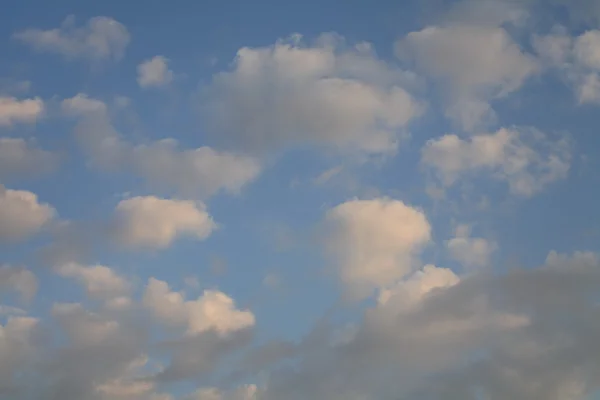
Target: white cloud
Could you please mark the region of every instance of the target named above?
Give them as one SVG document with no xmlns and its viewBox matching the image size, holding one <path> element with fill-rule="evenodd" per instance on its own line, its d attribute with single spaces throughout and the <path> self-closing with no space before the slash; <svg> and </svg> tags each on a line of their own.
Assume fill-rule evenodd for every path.
<svg viewBox="0 0 600 400">
<path fill-rule="evenodd" d="M 446 247 L 451 257 L 467 268 L 484 267 L 489 265 L 491 256 L 497 249 L 496 243 L 480 237 L 469 237 L 469 231 L 459 228 L 456 233 L 456 236 L 446 242 Z"/>
<path fill-rule="evenodd" d="M 187 335 L 193 336 L 208 331 L 214 331 L 222 336 L 254 326 L 255 318 L 251 311 L 237 310 L 233 299 L 221 292 L 214 290 L 207 290 L 196 300 L 190 300 L 186 301 L 181 293 L 171 291 L 166 282 L 151 278 L 145 291 L 143 301 L 144 305 L 152 311 L 156 318 L 167 324 L 175 326 L 185 326 Z"/>
<path fill-rule="evenodd" d="M 137 67 L 138 76 L 137 81 L 142 88 L 153 87 L 158 87 L 167 85 L 173 81 L 173 72 L 168 67 L 169 60 L 162 56 L 156 56 L 143 62 Z"/>
<path fill-rule="evenodd" d="M 430 26 L 420 31 L 412 32 L 396 44 L 396 54 L 402 59 L 413 60 L 418 70 L 442 85 L 442 91 L 445 97 L 447 115 L 454 120 L 465 130 L 471 131 L 480 127 L 482 123 L 493 118 L 494 114 L 489 102 L 494 99 L 504 96 L 520 88 L 525 80 L 538 70 L 535 59 L 529 55 L 525 54 L 504 28 L 499 27 L 475 25 L 458 25 L 442 27 Z"/>
<path fill-rule="evenodd" d="M 19 293 L 24 301 L 31 301 L 37 292 L 38 286 L 38 282 L 36 276 L 30 271 L 24 268 L 14 267 L 7 265 L 0 265 L 0 292 L 9 291 L 15 291 Z"/>
<path fill-rule="evenodd" d="M 118 241 L 125 246 L 133 247 L 167 248 L 177 237 L 192 237 L 198 240 L 205 240 L 216 229 L 216 225 L 202 203 L 183 200 L 164 199 L 152 196 L 136 197 L 123 200 L 117 205 L 114 219 L 116 226 L 115 236 Z"/>
<path fill-rule="evenodd" d="M 131 156 L 136 170 L 149 181 L 160 187 L 170 186 L 178 188 L 183 193 L 199 193 L 205 196 L 209 196 L 222 190 L 236 194 L 249 182 L 254 181 L 261 171 L 261 166 L 255 159 L 229 152 L 221 152 L 206 146 L 193 149 L 179 150 L 177 141 L 170 139 L 155 142 L 149 145 L 140 145 L 133 148 Z"/>
<path fill-rule="evenodd" d="M 0 138 L 0 180 L 7 181 L 15 177 L 34 176 L 53 171 L 57 167 L 58 161 L 57 155 L 51 152 L 42 149 L 37 146 L 34 141 L 29 141 L 19 138 L 6 138 Z"/>
<path fill-rule="evenodd" d="M 15 389 L 14 380 L 14 376 L 20 372 L 24 371 L 27 366 L 27 362 L 32 358 L 36 349 L 33 339 L 34 334 L 38 326 L 38 320 L 30 317 L 9 317 L 4 326 L 0 325 L 0 358 L 2 361 L 0 364 L 0 389 L 4 394 Z"/>
<path fill-rule="evenodd" d="M 79 347 L 93 346 L 108 342 L 120 334 L 120 326 L 119 322 L 104 315 L 86 310 L 80 303 L 55 303 L 52 308 L 52 314 L 59 322 L 62 328 L 73 345 Z"/>
<path fill-rule="evenodd" d="M 426 265 L 419 271 L 415 272 L 412 276 L 405 280 L 400 282 L 388 289 L 382 290 L 378 297 L 378 304 L 382 307 L 394 307 L 395 310 L 408 310 L 412 309 L 425 299 L 427 295 L 434 293 L 436 289 L 441 289 L 450 287 L 459 283 L 460 279 L 452 270 L 445 268 L 440 268 L 433 265 Z"/>
<path fill-rule="evenodd" d="M 600 30 L 589 30 L 576 37 L 571 36 L 565 28 L 557 26 L 548 35 L 533 35 L 533 45 L 540 57 L 548 68 L 556 68 L 570 86 L 572 86 L 580 104 L 591 103 L 600 103 Z"/>
<path fill-rule="evenodd" d="M 13 37 L 32 47 L 35 51 L 59 54 L 69 59 L 82 58 L 94 61 L 107 60 L 118 60 L 123 56 L 126 48 L 130 41 L 130 36 L 125 26 L 112 18 L 99 16 L 88 20 L 84 26 L 76 27 L 74 17 L 67 17 L 59 28 L 44 30 L 32 28 L 14 34 Z"/>
<path fill-rule="evenodd" d="M 482 274 L 460 278 L 450 270 L 429 265 L 381 293 L 378 304 L 367 310 L 360 324 L 349 339 L 332 347 L 328 344 L 337 331 L 318 325 L 299 346 L 291 367 L 281 367 L 270 373 L 265 392 L 260 398 L 265 400 L 314 398 L 339 399 L 355 398 L 456 399 L 475 398 L 479 395 L 492 399 L 583 399 L 598 390 L 600 380 L 596 340 L 600 325 L 593 322 L 598 313 L 596 294 L 600 285 L 600 258 L 593 252 L 576 252 L 571 255 L 550 252 L 545 265 L 537 268 L 515 269 L 494 275 Z"/>
<path fill-rule="evenodd" d="M 261 170 L 261 165 L 256 159 L 235 153 L 219 151 L 206 146 L 193 149 L 180 149 L 177 141 L 171 138 L 155 141 L 148 144 L 136 145 L 126 142 L 115 129 L 111 122 L 106 104 L 83 94 L 78 94 L 72 98 L 63 100 L 62 107 L 65 114 L 78 118 L 75 134 L 80 144 L 91 160 L 91 164 L 99 168 L 119 171 L 123 170 L 130 171 L 142 177 L 152 184 L 162 189 L 175 190 L 187 196 L 199 196 L 208 197 L 222 191 L 236 194 L 247 184 L 257 178 Z"/>
<path fill-rule="evenodd" d="M 4 97 L 0 96 L 0 126 L 10 126 L 16 123 L 34 123 L 44 114 L 44 102 L 39 98 L 26 99 L 22 100 L 12 97 Z"/>
<path fill-rule="evenodd" d="M 120 296 L 128 293 L 130 289 L 129 283 L 110 268 L 102 265 L 85 266 L 74 263 L 67 263 L 56 268 L 56 272 L 61 276 L 75 279 L 84 285 L 89 296 L 109 299 L 113 298 L 118 299 Z"/>
<path fill-rule="evenodd" d="M 218 73 L 203 93 L 202 102 L 203 114 L 212 132 L 226 138 L 226 143 L 259 151 L 271 150 L 291 145 L 312 145 L 329 147 L 339 151 L 362 152 L 369 154 L 383 154 L 395 151 L 402 131 L 412 119 L 421 113 L 422 107 L 403 87 L 408 75 L 378 59 L 369 45 L 364 43 L 345 49 L 341 38 L 325 34 L 312 46 L 304 46 L 298 34 L 285 41 L 281 40 L 269 47 L 239 49 L 232 71 Z"/>
<path fill-rule="evenodd" d="M 462 139 L 455 135 L 450 134 L 428 141 L 422 150 L 422 164 L 432 168 L 445 186 L 452 186 L 462 175 L 483 172 L 490 173 L 494 178 L 507 182 L 512 193 L 524 196 L 530 196 L 542 190 L 549 184 L 567 176 L 570 166 L 570 147 L 565 140 L 554 142 L 538 131 L 532 131 L 502 128 L 495 133 L 475 135 L 467 139 Z"/>
<path fill-rule="evenodd" d="M 45 203 L 39 203 L 37 197 L 34 193 L 27 191 L 7 189 L 0 184 L 0 241 L 15 241 L 22 240 L 36 233 L 56 215 L 55 210 L 49 205 Z"/>
<path fill-rule="evenodd" d="M 185 397 L 184 400 L 253 400 L 258 399 L 258 389 L 256 385 L 252 384 L 248 384 L 235 389 L 225 391 L 214 388 L 203 388 L 198 390 L 194 393 Z"/>
<path fill-rule="evenodd" d="M 327 231 L 326 246 L 329 252 L 333 255 L 343 282 L 348 285 L 353 292 L 360 296 L 368 295 L 372 289 L 386 286 L 393 283 L 412 270 L 414 258 L 420 249 L 430 240 L 431 228 L 424 213 L 397 200 L 384 198 L 369 200 L 352 200 L 341 204 L 328 211 L 325 222 Z"/>
</svg>

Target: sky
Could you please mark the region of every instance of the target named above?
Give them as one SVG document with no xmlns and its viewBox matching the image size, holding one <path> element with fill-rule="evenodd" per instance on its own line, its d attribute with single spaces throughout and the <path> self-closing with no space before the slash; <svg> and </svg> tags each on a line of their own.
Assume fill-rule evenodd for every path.
<svg viewBox="0 0 600 400">
<path fill-rule="evenodd" d="M 600 215 L 597 204 L 600 197 L 600 3 L 595 0 L 367 0 L 289 2 L 270 0 L 104 2 L 5 0 L 0 17 L 0 399 L 23 400 L 587 400 L 600 399 Z"/>
</svg>

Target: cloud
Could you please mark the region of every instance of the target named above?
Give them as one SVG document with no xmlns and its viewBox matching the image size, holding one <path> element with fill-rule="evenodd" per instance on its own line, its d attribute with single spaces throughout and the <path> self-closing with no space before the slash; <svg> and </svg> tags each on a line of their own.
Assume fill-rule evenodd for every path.
<svg viewBox="0 0 600 400">
<path fill-rule="evenodd" d="M 151 59 L 145 61 L 138 65 L 137 69 L 138 75 L 137 81 L 141 88 L 166 86 L 173 81 L 173 72 L 168 67 L 169 60 L 162 56 L 156 56 Z"/>
<path fill-rule="evenodd" d="M 468 229 L 464 230 L 464 226 L 457 229 L 456 236 L 446 242 L 446 246 L 451 258 L 459 262 L 464 266 L 468 268 L 481 267 L 489 266 L 491 256 L 497 249 L 497 244 L 483 238 L 475 237 L 469 237 Z"/>
<path fill-rule="evenodd" d="M 248 183 L 256 179 L 261 171 L 261 166 L 255 159 L 245 156 L 227 152 L 222 152 L 206 146 L 193 149 L 179 150 L 177 141 L 170 139 L 164 139 L 148 145 L 140 145 L 133 148 L 132 155 L 135 169 L 149 181 L 160 187 L 172 186 L 178 189 L 183 193 L 199 193 L 204 196 L 209 196 L 220 191 L 236 194 Z"/>
<path fill-rule="evenodd" d="M 396 53 L 399 58 L 413 61 L 418 71 L 440 84 L 446 106 L 446 115 L 456 122 L 463 130 L 470 131 L 477 129 L 494 118 L 494 113 L 490 105 L 491 100 L 505 96 L 519 89 L 527 78 L 536 72 L 538 68 L 536 61 L 532 56 L 525 54 L 504 28 L 499 27 L 475 25 L 453 25 L 444 27 L 432 26 L 408 34 L 396 44 Z"/>
<path fill-rule="evenodd" d="M 148 283 L 143 300 L 144 305 L 149 309 L 158 320 L 169 325 L 186 327 L 186 335 L 193 336 L 209 331 L 214 331 L 219 335 L 225 337 L 234 332 L 254 326 L 256 317 L 249 311 L 235 309 L 235 304 L 232 298 L 219 291 L 207 290 L 196 300 L 190 300 L 186 301 L 181 293 L 171 291 L 166 282 L 151 278 Z"/>
<path fill-rule="evenodd" d="M 201 109 L 211 132 L 222 137 L 230 145 L 262 152 L 284 148 L 295 145 L 308 145 L 328 148 L 343 152 L 359 152 L 369 154 L 386 154 L 396 150 L 402 132 L 413 118 L 421 114 L 422 107 L 404 88 L 408 74 L 378 59 L 369 45 L 364 43 L 345 49 L 343 39 L 332 35 L 322 35 L 313 46 L 304 45 L 299 34 L 285 40 L 281 40 L 269 47 L 251 48 L 245 47 L 238 50 L 232 70 L 218 73 L 203 91 Z"/>
<path fill-rule="evenodd" d="M 38 282 L 36 276 L 30 271 L 24 268 L 5 265 L 0 265 L 0 292 L 14 291 L 18 292 L 24 301 L 31 301 L 37 292 L 38 286 Z"/>
<path fill-rule="evenodd" d="M 565 139 L 554 142 L 538 131 L 531 131 L 514 128 L 509 129 L 503 128 L 494 133 L 475 135 L 467 139 L 461 139 L 456 135 L 450 134 L 428 141 L 421 151 L 422 164 L 433 169 L 440 181 L 447 187 L 452 185 L 463 176 L 487 171 L 494 178 L 508 183 L 511 193 L 522 196 L 531 196 L 545 188 L 548 184 L 565 178 L 569 172 L 571 155 L 569 144 Z"/>
<path fill-rule="evenodd" d="M 600 104 L 600 30 L 589 30 L 576 37 L 572 37 L 564 27 L 557 26 L 548 35 L 534 35 L 532 41 L 534 47 L 547 68 L 554 68 L 559 72 L 568 85 L 572 86 L 580 104 L 590 103 L 595 104 Z"/>
<path fill-rule="evenodd" d="M 57 303 L 52 306 L 52 317 L 60 329 L 64 339 L 62 344 L 54 343 L 44 352 L 45 358 L 40 365 L 34 365 L 33 370 L 49 378 L 35 386 L 28 382 L 26 388 L 30 390 L 38 390 L 45 398 L 71 400 L 79 399 L 102 400 L 110 398 L 103 393 L 101 388 L 118 380 L 130 377 L 132 367 L 144 354 L 143 350 L 147 344 L 147 335 L 140 321 L 131 314 L 111 314 L 104 311 L 88 311 L 80 303 Z"/>
<path fill-rule="evenodd" d="M 145 247 L 161 249 L 170 246 L 173 241 L 179 237 L 190 237 L 200 240 L 206 239 L 216 229 L 216 225 L 210 215 L 206 212 L 204 204 L 191 201 L 166 199 L 150 196 L 144 197 L 135 197 L 123 200 L 116 206 L 115 225 L 115 239 L 120 243 L 128 247 Z"/>
<path fill-rule="evenodd" d="M 88 295 L 93 298 L 104 298 L 106 299 L 117 298 L 121 295 L 128 294 L 130 289 L 129 283 L 110 268 L 102 265 L 85 266 L 74 263 L 67 263 L 56 268 L 56 272 L 61 276 L 75 279 L 81 283 L 86 289 Z"/>
<path fill-rule="evenodd" d="M 341 204 L 329 210 L 325 218 L 326 248 L 335 260 L 341 280 L 354 292 L 359 296 L 368 295 L 370 291 L 393 283 L 411 271 L 415 257 L 423 246 L 427 244 L 431 236 L 431 228 L 424 213 L 397 200 L 386 198 L 379 198 L 371 200 L 352 200 Z"/>
<path fill-rule="evenodd" d="M 225 391 L 214 388 L 207 388 L 199 389 L 194 393 L 185 397 L 184 400 L 252 400 L 257 399 L 258 387 L 253 384 L 248 384 L 232 390 Z"/>
<path fill-rule="evenodd" d="M 79 27 L 75 26 L 75 18 L 71 16 L 66 18 L 59 28 L 45 30 L 34 28 L 15 33 L 14 38 L 28 45 L 36 51 L 61 55 L 68 59 L 87 59 L 91 61 L 118 60 L 122 57 L 130 41 L 130 34 L 124 25 L 109 17 L 101 16 L 90 18 L 85 25 Z"/>
<path fill-rule="evenodd" d="M 0 96 L 0 127 L 5 126 L 11 126 L 16 123 L 34 123 L 44 114 L 44 102 L 38 97 L 30 99 L 19 100 L 13 97 L 4 97 Z"/>
<path fill-rule="evenodd" d="M 0 184 L 0 241 L 6 241 L 10 242 L 23 240 L 39 232 L 56 214 L 55 210 L 49 205 L 45 203 L 39 203 L 37 196 L 33 193 L 28 191 L 7 189 Z"/>
<path fill-rule="evenodd" d="M 42 149 L 37 146 L 34 141 L 28 141 L 18 138 L 11 138 L 5 137 L 0 139 L 0 180 L 5 181 L 15 178 L 21 177 L 36 176 L 56 170 L 59 161 L 57 155 L 51 152 Z"/>
<path fill-rule="evenodd" d="M 14 376 L 23 371 L 27 366 L 29 361 L 33 356 L 35 348 L 33 337 L 38 326 L 38 320 L 30 317 L 9 317 L 5 324 L 0 326 L 0 357 L 3 361 L 0 364 L 0 393 L 11 393 L 15 389 L 14 380 Z"/>
<path fill-rule="evenodd" d="M 585 399 L 600 387 L 600 368 L 595 342 L 600 326 L 596 321 L 598 311 L 595 298 L 600 284 L 599 255 L 588 252 L 576 252 L 570 255 L 549 252 L 545 265 L 536 268 L 516 269 L 498 274 L 478 274 L 460 278 L 449 270 L 429 265 L 384 291 L 377 304 L 368 308 L 353 333 L 346 341 L 330 343 L 335 330 L 319 325 L 298 345 L 299 349 L 290 359 L 290 366 L 280 364 L 271 371 L 260 398 L 265 400 L 314 398 L 325 399 L 365 398 L 404 399 L 473 399 L 483 396 L 491 399 L 512 398 L 521 400 L 542 399 Z"/>
<path fill-rule="evenodd" d="M 77 118 L 78 122 L 75 128 L 75 134 L 82 148 L 90 158 L 91 165 L 105 170 L 122 171 L 130 171 L 143 178 L 160 189 L 175 190 L 184 195 L 209 197 L 221 191 L 237 194 L 246 184 L 256 179 L 261 171 L 261 165 L 256 159 L 236 153 L 219 151 L 207 146 L 191 149 L 180 149 L 177 140 L 170 138 L 139 145 L 126 142 L 116 130 L 112 124 L 106 104 L 99 100 L 91 98 L 84 94 L 78 94 L 72 98 L 63 100 L 62 109 L 66 115 Z"/>
</svg>

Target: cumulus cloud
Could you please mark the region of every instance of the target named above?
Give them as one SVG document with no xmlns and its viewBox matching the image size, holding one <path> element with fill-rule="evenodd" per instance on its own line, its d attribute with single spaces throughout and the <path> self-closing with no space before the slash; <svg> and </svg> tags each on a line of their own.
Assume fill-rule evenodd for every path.
<svg viewBox="0 0 600 400">
<path fill-rule="evenodd" d="M 37 176 L 41 174 L 53 171 L 58 166 L 58 158 L 56 154 L 42 149 L 37 146 L 34 141 L 29 141 L 19 138 L 6 138 L 0 138 L 0 180 L 6 182 L 13 178 Z"/>
<path fill-rule="evenodd" d="M 45 203 L 40 203 L 36 194 L 28 191 L 7 189 L 0 183 L 0 241 L 7 241 L 11 242 L 25 239 L 39 232 L 56 214 L 55 210 L 49 205 Z"/>
<path fill-rule="evenodd" d="M 61 55 L 68 59 L 82 58 L 93 61 L 112 60 L 117 60 L 122 57 L 130 41 L 130 34 L 124 25 L 109 17 L 101 16 L 91 18 L 82 26 L 77 26 L 74 17 L 70 16 L 66 18 L 59 28 L 46 30 L 35 28 L 27 29 L 13 34 L 14 38 L 28 45 L 37 52 L 53 53 Z"/>
<path fill-rule="evenodd" d="M 497 249 L 497 244 L 484 238 L 476 237 L 469 237 L 469 230 L 462 226 L 457 229 L 455 237 L 446 242 L 446 247 L 451 257 L 467 268 L 484 267 L 489 265 L 491 256 Z"/>
<path fill-rule="evenodd" d="M 580 104 L 590 103 L 600 104 L 600 30 L 589 30 L 574 38 L 564 27 L 557 26 L 548 35 L 533 35 L 533 45 L 540 57 L 548 68 L 556 68 L 569 85 L 573 87 L 576 96 Z"/>
<path fill-rule="evenodd" d="M 502 128 L 495 133 L 475 135 L 467 139 L 461 139 L 456 135 L 450 134 L 428 141 L 421 151 L 423 165 L 432 168 L 444 186 L 450 186 L 465 175 L 472 175 L 481 172 L 486 172 L 496 179 L 507 182 L 512 193 L 523 196 L 530 196 L 542 190 L 549 184 L 566 177 L 570 167 L 571 153 L 569 144 L 566 140 L 553 141 L 541 132 L 537 131 Z"/>
<path fill-rule="evenodd" d="M 247 184 L 257 178 L 261 170 L 261 165 L 256 159 L 236 153 L 219 151 L 207 146 L 191 149 L 180 149 L 177 140 L 170 138 L 138 145 L 127 142 L 116 130 L 111 121 L 108 108 L 104 102 L 91 98 L 84 94 L 78 94 L 72 98 L 63 100 L 62 107 L 64 113 L 78 120 L 75 130 L 75 134 L 82 148 L 90 158 L 90 164 L 106 170 L 130 171 L 142 177 L 149 183 L 161 189 L 174 190 L 187 196 L 199 196 L 208 197 L 222 191 L 236 194 Z"/>
<path fill-rule="evenodd" d="M 199 389 L 194 393 L 185 397 L 184 400 L 253 400 L 258 398 L 257 396 L 258 390 L 257 386 L 253 384 L 248 384 L 235 389 L 226 391 L 215 388 L 207 388 Z"/>
<path fill-rule="evenodd" d="M 201 109 L 211 131 L 223 137 L 229 144 L 259 151 L 271 150 L 293 145 L 325 146 L 340 151 L 361 152 L 369 154 L 383 154 L 395 151 L 402 132 L 410 121 L 421 113 L 422 107 L 405 89 L 407 74 L 377 58 L 370 46 L 363 43 L 352 47 L 344 46 L 343 39 L 325 34 L 313 45 L 304 45 L 299 34 L 287 40 L 280 40 L 272 46 L 255 48 L 242 47 L 237 53 L 232 70 L 216 74 L 203 92 Z"/>
<path fill-rule="evenodd" d="M 420 249 L 431 239 L 431 228 L 427 219 L 423 212 L 400 201 L 387 198 L 378 198 L 371 200 L 352 200 L 341 204 L 331 209 L 327 213 L 325 222 L 327 251 L 334 257 L 341 280 L 359 295 L 368 295 L 371 290 L 391 284 L 411 271 L 414 264 L 414 259 Z"/>
<path fill-rule="evenodd" d="M 456 122 L 463 130 L 472 131 L 484 125 L 495 117 L 490 101 L 507 95 L 519 89 L 527 78 L 537 71 L 538 67 L 534 58 L 524 52 L 503 27 L 461 24 L 441 27 L 431 26 L 419 31 L 412 32 L 396 43 L 396 54 L 402 59 L 413 61 L 418 71 L 441 85 L 446 105 L 446 115 Z"/>
<path fill-rule="evenodd" d="M 186 334 L 192 336 L 209 331 L 213 331 L 222 336 L 226 336 L 233 332 L 245 329 L 254 326 L 255 318 L 251 311 L 237 310 L 233 299 L 220 291 L 207 290 L 196 300 L 185 300 L 181 293 L 171 291 L 166 282 L 151 278 L 148 283 L 143 300 L 144 305 L 150 310 L 157 319 L 169 325 L 186 327 Z"/>
<path fill-rule="evenodd" d="M 3 361 L 0 364 L 0 394 L 9 393 L 15 391 L 14 376 L 24 371 L 33 355 L 36 347 L 33 339 L 39 320 L 29 317 L 9 317 L 5 324 L 0 326 L 0 359 Z"/>
<path fill-rule="evenodd" d="M 139 64 L 137 68 L 138 75 L 137 80 L 138 84 L 143 88 L 164 86 L 169 84 L 173 79 L 173 72 L 169 69 L 168 64 L 169 60 L 163 56 L 156 56 Z"/>
<path fill-rule="evenodd" d="M 122 277 L 117 274 L 114 270 L 108 267 L 100 265 L 85 266 L 74 263 L 67 263 L 56 268 L 56 272 L 60 275 L 64 277 L 72 278 L 78 281 L 86 288 L 87 294 L 91 297 L 95 297 L 108 299 L 115 298 L 121 298 L 119 296 L 129 293 L 130 287 L 129 283 Z"/>
<path fill-rule="evenodd" d="M 206 239 L 216 227 L 212 218 L 207 212 L 203 203 L 183 200 L 164 199 L 152 196 L 145 197 L 135 197 L 123 200 L 116 206 L 115 225 L 115 237 L 117 241 L 128 247 L 166 248 L 178 237 L 191 237 L 201 240 Z"/>
<path fill-rule="evenodd" d="M 21 267 L 15 267 L 7 265 L 0 265 L 0 292 L 17 291 L 23 300 L 28 301 L 32 300 L 37 292 L 38 286 L 38 282 L 36 276 L 30 271 Z"/>
<path fill-rule="evenodd" d="M 271 372 L 261 399 L 301 399 L 306 397 L 324 399 L 365 398 L 448 399 L 474 399 L 481 395 L 494 399 L 506 398 L 527 399 L 585 399 L 600 387 L 600 370 L 593 344 L 600 327 L 595 321 L 598 310 L 594 300 L 600 283 L 600 266 L 597 254 L 577 251 L 571 255 L 550 252 L 545 265 L 537 268 L 514 270 L 497 275 L 480 274 L 461 278 L 449 270 L 429 265 L 383 292 L 377 304 L 367 310 L 364 317 L 346 341 L 331 343 L 332 330 L 319 325 L 301 344 L 291 367 L 281 366 Z"/>
<path fill-rule="evenodd" d="M 5 126 L 11 126 L 16 123 L 34 123 L 44 114 L 44 103 L 39 97 L 28 99 L 20 100 L 14 97 L 4 97 L 0 96 L 0 127 Z"/>
</svg>

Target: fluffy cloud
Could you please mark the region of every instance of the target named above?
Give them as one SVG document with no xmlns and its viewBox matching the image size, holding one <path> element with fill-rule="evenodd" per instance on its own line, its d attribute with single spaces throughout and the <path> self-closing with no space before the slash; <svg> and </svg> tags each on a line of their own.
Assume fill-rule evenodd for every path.
<svg viewBox="0 0 600 400">
<path fill-rule="evenodd" d="M 0 241 L 15 241 L 22 240 L 36 233 L 55 216 L 55 211 L 50 205 L 43 203 L 39 203 L 37 197 L 34 193 L 27 191 L 7 189 L 0 184 Z"/>
<path fill-rule="evenodd" d="M 212 132 L 226 138 L 230 144 L 261 151 L 293 145 L 311 145 L 332 147 L 337 150 L 373 154 L 388 153 L 396 149 L 402 131 L 413 118 L 420 114 L 422 108 L 403 87 L 407 79 L 406 74 L 378 59 L 367 43 L 344 49 L 342 38 L 324 35 L 312 46 L 304 46 L 298 34 L 285 41 L 279 41 L 272 46 L 260 48 L 243 48 L 238 51 L 232 71 L 222 72 L 214 76 L 210 85 L 203 91 L 202 110 Z"/>
<path fill-rule="evenodd" d="M 237 193 L 248 183 L 256 179 L 261 170 L 261 166 L 255 159 L 229 152 L 221 152 L 207 146 L 184 150 L 178 149 L 178 142 L 172 139 L 156 141 L 150 145 L 140 145 L 133 148 L 132 157 L 136 170 L 149 181 L 160 187 L 174 186 L 184 193 L 191 193 L 198 192 L 202 195 L 209 196 L 222 190 L 233 194 Z"/>
<path fill-rule="evenodd" d="M 144 178 L 150 183 L 162 189 L 175 190 L 186 195 L 207 197 L 221 191 L 237 193 L 247 184 L 257 178 L 261 170 L 261 165 L 256 159 L 231 152 L 222 152 L 206 146 L 194 149 L 180 149 L 175 139 L 164 139 L 142 145 L 135 145 L 127 142 L 121 137 L 112 124 L 106 104 L 83 94 L 79 94 L 63 101 L 62 108 L 65 114 L 77 118 L 78 122 L 75 128 L 75 134 L 84 151 L 89 155 L 91 164 L 97 167 L 110 170 L 124 170 L 131 171 Z"/>
<path fill-rule="evenodd" d="M 38 288 L 38 282 L 36 276 L 30 271 L 24 268 L 14 267 L 7 265 L 2 265 L 0 268 L 0 292 L 15 291 L 19 293 L 24 301 L 28 301 L 34 298 Z"/>
<path fill-rule="evenodd" d="M 534 35 L 533 40 L 534 47 L 548 68 L 556 68 L 573 88 L 580 104 L 589 103 L 600 103 L 600 30 L 589 30 L 576 37 L 572 37 L 564 27 L 556 27 L 552 32 L 546 35 Z"/>
<path fill-rule="evenodd" d="M 0 393 L 11 393 L 15 390 L 14 376 L 23 371 L 29 361 L 33 356 L 35 349 L 33 338 L 36 329 L 38 325 L 38 320 L 30 317 L 9 317 L 4 326 L 0 324 L 0 358 L 2 361 L 0 364 Z"/>
<path fill-rule="evenodd" d="M 44 102 L 39 98 L 19 100 L 13 97 L 0 97 L 0 126 L 10 126 L 16 123 L 34 123 L 41 117 L 44 111 Z"/>
<path fill-rule="evenodd" d="M 82 58 L 94 61 L 109 60 L 117 60 L 122 57 L 130 40 L 129 33 L 124 25 L 109 17 L 100 16 L 89 19 L 84 26 L 76 27 L 74 17 L 67 17 L 59 28 L 44 30 L 32 28 L 14 34 L 13 37 L 32 47 L 35 51 L 59 54 L 69 59 Z"/>
<path fill-rule="evenodd" d="M 430 26 L 420 31 L 412 32 L 396 44 L 396 54 L 402 59 L 414 60 L 417 70 L 443 85 L 446 104 L 446 113 L 464 129 L 470 131 L 479 128 L 485 121 L 495 117 L 488 101 L 506 95 L 518 89 L 529 76 L 536 72 L 537 66 L 534 58 L 524 53 L 504 28 L 476 25 L 457 25 L 444 27 Z"/>
<path fill-rule="evenodd" d="M 58 158 L 56 154 L 42 149 L 36 146 L 35 142 L 31 141 L 27 141 L 19 138 L 0 138 L 0 180 L 7 181 L 15 177 L 34 176 L 54 170 L 58 163 Z"/>
<path fill-rule="evenodd" d="M 291 367 L 281 366 L 270 373 L 262 399 L 301 399 L 306 397 L 324 399 L 366 398 L 447 399 L 474 399 L 481 395 L 491 399 L 512 398 L 521 400 L 542 399 L 585 399 L 600 387 L 600 366 L 596 349 L 593 345 L 600 330 L 597 320 L 598 309 L 595 299 L 600 283 L 599 257 L 594 253 L 579 252 L 569 255 L 550 252 L 544 265 L 537 268 L 517 269 L 497 275 L 475 275 L 461 279 L 449 270 L 429 265 L 381 293 L 378 304 L 367 310 L 365 317 L 346 340 L 332 344 L 330 338 L 335 332 L 319 325 L 300 345 Z"/>
<path fill-rule="evenodd" d="M 495 250 L 494 244 L 485 239 L 481 238 L 456 237 L 448 241 L 447 246 L 449 252 L 452 258 L 458 261 L 467 267 L 473 267 L 489 265 L 489 261 L 492 254 Z"/>
<path fill-rule="evenodd" d="M 120 379 L 130 378 L 132 366 L 144 355 L 143 349 L 147 342 L 145 330 L 132 315 L 111 315 L 107 313 L 87 310 L 80 303 L 58 303 L 53 306 L 52 315 L 65 339 L 62 344 L 55 345 L 46 350 L 44 363 L 34 369 L 44 374 L 48 379 L 38 385 L 27 384 L 25 393 L 35 388 L 49 398 L 71 400 L 79 399 L 100 400 L 115 398 L 100 390 Z"/>
<path fill-rule="evenodd" d="M 468 268 L 488 266 L 492 255 L 496 250 L 497 246 L 495 243 L 483 238 L 469 237 L 468 229 L 462 226 L 457 229 L 456 236 L 446 242 L 446 247 L 451 257 L 455 260 L 459 262 L 464 266 Z"/>
<path fill-rule="evenodd" d="M 118 241 L 127 247 L 139 247 L 162 248 L 168 247 L 177 237 L 187 236 L 202 240 L 207 238 L 216 227 L 210 215 L 206 212 L 205 207 L 202 203 L 196 203 L 192 201 L 163 199 L 152 196 L 145 197 L 135 197 L 123 200 L 117 205 L 115 219 L 116 229 L 115 234 Z"/>
<path fill-rule="evenodd" d="M 200 389 L 193 394 L 184 398 L 184 400 L 253 400 L 257 398 L 258 389 L 256 385 L 250 384 L 249 385 L 245 385 L 239 388 L 227 391 L 220 390 L 216 388 L 208 388 Z"/>
<path fill-rule="evenodd" d="M 391 284 L 412 270 L 414 258 L 418 252 L 430 239 L 431 229 L 426 217 L 420 210 L 411 207 L 400 201 L 386 198 L 369 200 L 353 200 L 340 204 L 327 212 L 325 226 L 327 232 L 326 247 L 334 257 L 342 281 L 359 295 L 368 295 L 370 290 Z"/>
<path fill-rule="evenodd" d="M 172 326 L 185 326 L 188 335 L 193 336 L 204 332 L 213 331 L 222 336 L 226 336 L 233 332 L 245 329 L 254 326 L 255 318 L 251 312 L 236 309 L 233 299 L 221 292 L 213 290 L 207 290 L 196 300 L 186 301 L 181 293 L 171 291 L 166 282 L 151 278 L 144 294 L 143 304 L 161 321 Z"/>
<path fill-rule="evenodd" d="M 143 62 L 137 67 L 138 76 L 137 81 L 142 88 L 163 86 L 169 84 L 173 79 L 173 72 L 168 67 L 168 62 L 169 60 L 162 56 L 157 56 Z"/>
<path fill-rule="evenodd" d="M 507 182 L 512 193 L 524 196 L 530 196 L 538 192 L 554 181 L 565 178 L 570 168 L 570 147 L 565 140 L 554 142 L 538 131 L 532 131 L 502 128 L 495 133 L 475 135 L 468 139 L 461 139 L 457 135 L 449 134 L 427 142 L 422 151 L 422 163 L 426 166 L 431 167 L 445 186 L 451 186 L 463 175 L 484 171 L 490 173 L 494 178 Z"/>
<path fill-rule="evenodd" d="M 61 276 L 75 279 L 84 285 L 89 296 L 108 299 L 115 298 L 128 293 L 130 289 L 129 283 L 110 268 L 102 265 L 85 266 L 74 263 L 60 265 L 55 271 Z"/>
</svg>

